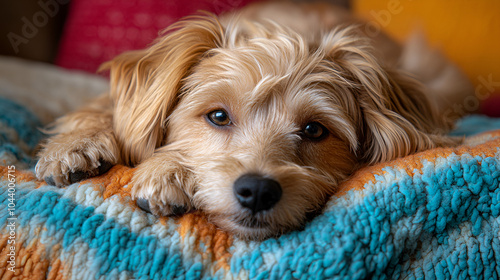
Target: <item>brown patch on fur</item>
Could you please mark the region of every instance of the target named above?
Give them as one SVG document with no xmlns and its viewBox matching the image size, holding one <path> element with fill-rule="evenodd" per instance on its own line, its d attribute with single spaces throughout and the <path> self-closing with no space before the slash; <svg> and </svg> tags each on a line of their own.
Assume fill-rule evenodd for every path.
<svg viewBox="0 0 500 280">
<path fill-rule="evenodd" d="M 217 261 L 216 271 L 219 267 L 229 271 L 229 262 L 231 258 L 229 251 L 233 241 L 232 235 L 216 227 L 214 224 L 210 223 L 205 215 L 199 212 L 195 212 L 184 215 L 178 219 L 179 228 L 179 232 L 182 238 L 184 238 L 190 235 L 195 235 L 195 247 L 203 257 L 203 258 L 208 259 L 212 262 Z M 200 246 L 201 241 L 205 246 L 203 252 Z"/>
</svg>

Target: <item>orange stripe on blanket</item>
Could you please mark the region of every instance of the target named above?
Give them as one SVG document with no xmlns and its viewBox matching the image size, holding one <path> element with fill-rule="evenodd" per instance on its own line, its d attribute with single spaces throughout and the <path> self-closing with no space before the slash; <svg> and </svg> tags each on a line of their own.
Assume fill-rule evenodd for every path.
<svg viewBox="0 0 500 280">
<path fill-rule="evenodd" d="M 0 166 L 0 178 L 3 180 L 8 181 L 9 177 L 8 173 L 9 174 L 11 174 L 15 176 L 10 178 L 15 178 L 16 183 L 24 182 L 28 182 L 32 181 L 36 183 L 37 187 L 35 188 L 38 188 L 47 184 L 43 181 L 39 181 L 33 173 L 29 171 L 25 170 L 21 170 L 17 169 L 16 168 L 14 172 L 7 166 Z"/>
<path fill-rule="evenodd" d="M 113 196 L 117 196 L 123 199 L 123 198 L 130 197 L 130 190 L 131 186 L 125 188 L 125 186 L 130 184 L 135 169 L 121 165 L 117 165 L 112 167 L 109 171 L 102 175 L 82 181 L 81 180 L 80 185 L 91 184 L 95 186 L 95 188 L 105 187 L 105 191 L 103 193 L 103 198 L 107 199 Z M 129 200 L 129 203 L 135 207 L 136 206 L 135 202 Z"/>
<path fill-rule="evenodd" d="M 201 241 L 206 246 L 206 250 L 200 253 L 206 258 L 210 258 L 211 261 L 217 261 L 219 267 L 229 268 L 228 262 L 231 256 L 227 250 L 232 244 L 232 237 L 209 222 L 206 216 L 197 212 L 195 213 L 190 213 L 178 218 L 179 230 L 180 235 L 184 238 L 189 234 L 196 234 L 196 247 L 198 249 Z M 81 184 L 93 184 L 97 187 L 104 186 L 105 190 L 103 194 L 104 199 L 117 195 L 122 198 L 130 197 L 130 192 L 131 186 L 123 187 L 130 184 L 135 169 L 120 165 L 117 165 L 104 174 L 100 176 L 86 180 L 81 182 Z M 159 221 L 163 224 L 167 224 L 167 217 L 160 217 Z M 129 200 L 131 207 L 138 207 L 134 200 Z"/>
<path fill-rule="evenodd" d="M 104 198 L 106 199 L 114 195 L 119 195 L 123 197 L 130 196 L 129 188 L 122 188 L 129 184 L 133 175 L 134 169 L 121 165 L 114 165 L 109 171 L 102 175 L 85 180 L 80 182 L 81 186 L 83 184 L 90 183 L 97 186 L 103 185 L 106 187 L 106 191 L 104 193 Z"/>
<path fill-rule="evenodd" d="M 188 234 L 195 235 L 195 247 L 204 259 L 210 259 L 211 262 L 217 261 L 215 269 L 222 268 L 229 271 L 229 262 L 232 255 L 228 252 L 233 242 L 232 236 L 228 233 L 221 230 L 207 220 L 209 219 L 202 212 L 195 212 L 184 215 L 178 219 L 178 223 L 180 226 L 178 230 L 183 240 Z M 205 246 L 203 252 L 200 247 L 200 242 L 202 242 Z"/>
<path fill-rule="evenodd" d="M 56 256 L 47 256 L 47 250 L 44 245 L 34 240 L 27 246 L 20 241 L 22 236 L 16 236 L 16 244 L 8 244 L 9 236 L 2 234 L 0 237 L 0 279 L 4 280 L 11 279 L 18 279 L 35 280 L 37 279 L 62 280 L 66 279 L 65 275 L 69 275 L 70 271 L 68 269 L 64 274 L 62 270 L 63 264 Z M 14 271 L 9 270 L 10 264 L 8 263 L 11 246 L 15 246 L 15 266 Z M 54 248 L 48 252 L 59 252 L 61 248 Z"/>
<path fill-rule="evenodd" d="M 387 167 L 404 171 L 409 175 L 413 176 L 415 170 L 421 170 L 425 161 L 434 163 L 436 159 L 449 157 L 452 153 L 459 156 L 467 154 L 473 157 L 477 156 L 494 157 L 500 146 L 500 130 L 498 130 L 477 135 L 466 139 L 466 143 L 471 143 L 475 141 L 484 139 L 486 142 L 475 146 L 466 144 L 455 147 L 447 148 L 436 148 L 411 155 L 388 162 L 385 162 L 363 168 L 359 170 L 348 179 L 341 184 L 336 192 L 335 196 L 342 196 L 351 190 L 363 190 L 365 185 L 369 182 L 375 182 L 375 175 L 382 175 L 386 173 L 382 169 Z"/>
<path fill-rule="evenodd" d="M 70 270 L 70 266 L 65 266 L 63 262 L 58 259 L 56 259 L 52 261 L 51 269 L 47 277 L 47 279 L 54 280 L 66 280 L 65 275 L 71 275 Z"/>
</svg>

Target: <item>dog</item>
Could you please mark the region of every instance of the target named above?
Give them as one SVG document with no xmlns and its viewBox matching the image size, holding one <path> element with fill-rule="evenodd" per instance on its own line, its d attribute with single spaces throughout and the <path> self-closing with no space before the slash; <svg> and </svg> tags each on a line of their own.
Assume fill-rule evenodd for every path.
<svg viewBox="0 0 500 280">
<path fill-rule="evenodd" d="M 196 209 L 204 212 L 215 225 L 244 239 L 260 240 L 300 228 L 311 214 L 319 211 L 339 185 L 361 167 L 391 160 L 431 148 L 458 145 L 462 140 L 445 136 L 454 122 L 443 113 L 473 94 L 472 86 L 455 65 L 417 39 L 402 47 L 383 33 L 369 32 L 369 23 L 357 19 L 344 9 L 323 3 L 263 2 L 219 16 L 203 13 L 187 17 L 170 26 L 148 49 L 125 52 L 102 66 L 110 75 L 111 91 L 80 110 L 59 118 L 47 131 L 52 134 L 40 151 L 36 171 L 37 177 L 57 186 L 64 186 L 106 172 L 112 165 L 123 164 L 136 167 L 132 182 L 132 196 L 142 208 L 160 216 L 177 215 Z"/>
</svg>

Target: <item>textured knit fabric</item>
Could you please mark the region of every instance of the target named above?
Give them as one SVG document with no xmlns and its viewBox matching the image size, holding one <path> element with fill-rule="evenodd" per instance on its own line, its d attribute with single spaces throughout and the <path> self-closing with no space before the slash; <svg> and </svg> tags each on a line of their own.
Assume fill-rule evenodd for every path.
<svg viewBox="0 0 500 280">
<path fill-rule="evenodd" d="M 366 279 L 499 279 L 500 272 L 500 129 L 468 137 L 464 145 L 456 148 L 439 148 L 363 169 L 339 187 L 339 191 L 327 204 L 323 213 L 305 225 L 303 229 L 261 242 L 249 242 L 238 239 L 210 224 L 202 213 L 191 213 L 178 218 L 157 218 L 140 210 L 130 198 L 130 181 L 135 169 L 116 165 L 107 174 L 59 189 L 35 179 L 32 170 L 19 168 L 29 153 L 3 152 L 2 160 L 9 154 L 9 163 L 3 162 L 0 169 L 0 279 L 7 279 L 73 279 Z M 9 131 L 11 136 L 0 144 L 32 148 L 32 137 L 37 129 L 29 114 L 9 115 L 18 119 L 15 123 L 2 113 L 0 132 Z M 497 120 L 483 118 L 483 125 L 499 128 Z M 459 126 L 466 127 L 469 119 L 464 119 Z"/>
<path fill-rule="evenodd" d="M 28 164 L 34 165 L 33 159 L 31 156 L 36 146 L 43 137 L 42 133 L 38 130 L 43 126 L 38 118 L 38 117 L 24 107 L 8 99 L 0 98 L 0 164 L 5 165 L 12 163 L 20 162 L 24 167 Z"/>
</svg>

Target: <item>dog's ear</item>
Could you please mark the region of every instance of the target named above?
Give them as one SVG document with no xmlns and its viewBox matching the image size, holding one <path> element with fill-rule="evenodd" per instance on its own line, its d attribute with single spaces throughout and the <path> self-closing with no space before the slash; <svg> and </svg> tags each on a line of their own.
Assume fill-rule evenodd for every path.
<svg viewBox="0 0 500 280">
<path fill-rule="evenodd" d="M 341 79 L 337 78 L 354 96 L 359 112 L 351 112 L 358 129 L 357 133 L 359 141 L 356 153 L 362 161 L 370 164 L 389 160 L 427 149 L 456 143 L 456 140 L 438 134 L 449 128 L 449 124 L 439 117 L 427 98 L 423 86 L 414 79 L 398 72 L 385 69 L 376 59 L 373 54 L 373 50 L 369 48 L 370 42 L 359 35 L 356 30 L 348 28 L 341 30 L 334 31 L 324 38 L 322 47 L 326 50 L 327 57 L 336 76 L 342 75 Z"/>
<path fill-rule="evenodd" d="M 450 128 L 450 124 L 446 123 L 443 118 L 439 117 L 434 108 L 427 98 L 422 85 L 412 78 L 396 72 L 378 68 L 376 76 L 365 77 L 359 95 L 360 108 L 362 112 L 361 141 L 362 158 L 368 163 L 383 162 L 431 148 L 457 144 L 457 140 L 442 135 Z M 367 73 L 359 74 L 367 75 Z"/>
<path fill-rule="evenodd" d="M 152 154 L 156 148 L 164 143 L 166 120 L 178 101 L 182 80 L 189 72 L 193 65 L 197 63 L 206 52 L 221 45 L 223 36 L 223 29 L 215 16 L 207 14 L 205 15 L 187 17 L 166 29 L 153 45 L 144 50 L 132 51 L 124 53 L 103 65 L 100 70 L 110 70 L 111 86 L 110 90 L 114 103 L 114 127 L 117 138 L 121 148 L 123 162 L 133 165 L 137 164 Z"/>
</svg>

